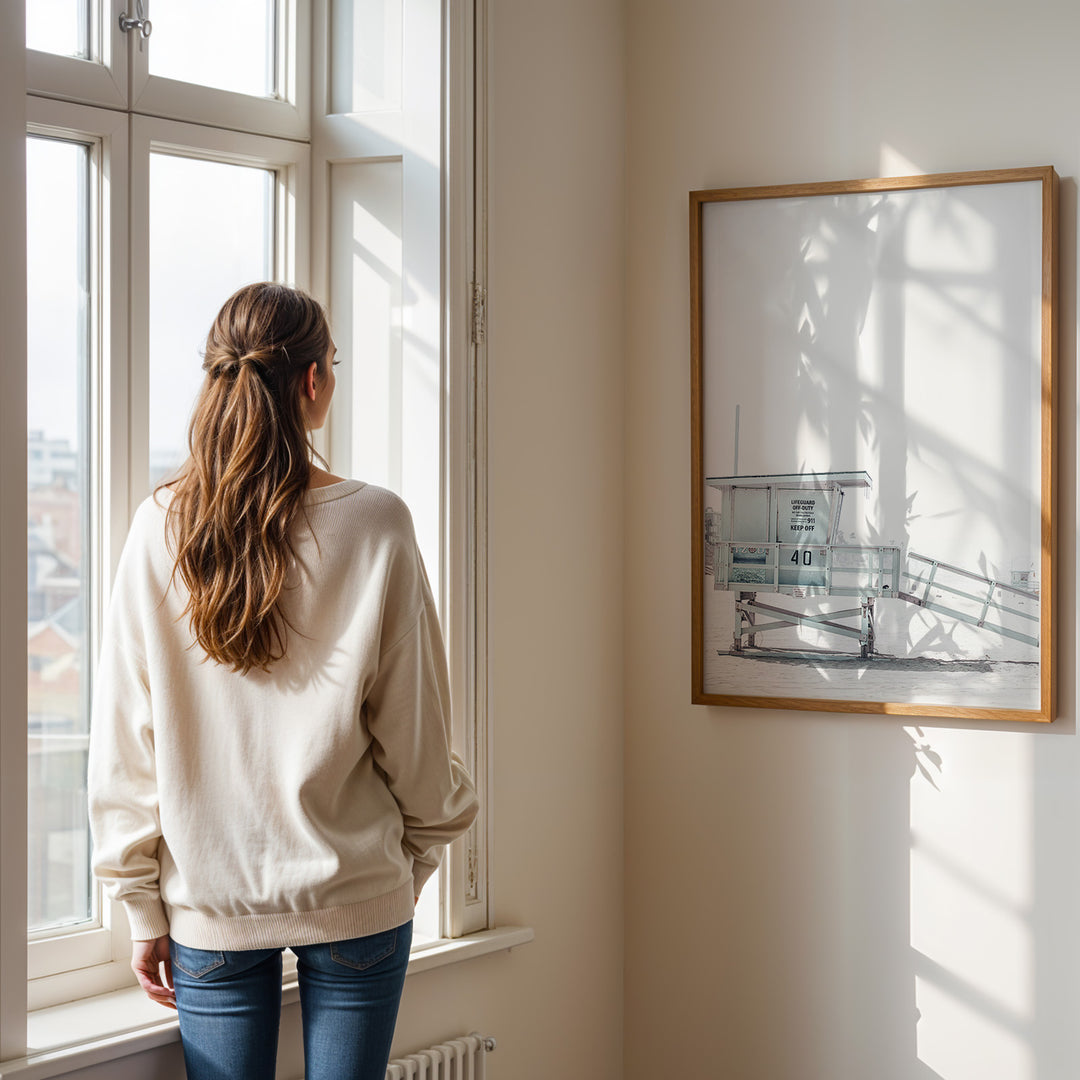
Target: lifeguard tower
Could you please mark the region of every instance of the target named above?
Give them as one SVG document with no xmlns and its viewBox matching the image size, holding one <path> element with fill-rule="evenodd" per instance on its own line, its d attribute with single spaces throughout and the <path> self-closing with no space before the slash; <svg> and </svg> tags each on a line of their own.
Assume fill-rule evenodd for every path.
<svg viewBox="0 0 1080 1080">
<path fill-rule="evenodd" d="M 706 511 L 706 567 L 712 566 L 715 590 L 737 591 L 734 652 L 756 647 L 756 635 L 772 628 L 807 626 L 858 641 L 860 656 L 870 656 L 874 648 L 874 605 L 876 598 L 900 594 L 900 548 L 846 543 L 840 525 L 845 494 L 871 488 L 871 477 L 865 472 L 833 472 L 709 478 L 705 483 L 719 494 L 720 510 Z M 832 596 L 858 597 L 859 607 L 808 616 L 759 602 L 758 591 L 799 597 Z M 759 622 L 760 615 L 769 615 L 770 622 Z"/>
<path fill-rule="evenodd" d="M 860 657 L 871 658 L 875 653 L 874 608 L 877 599 L 892 598 L 940 613 L 1004 637 L 1038 647 L 1038 637 L 1010 624 L 1039 623 L 1037 588 L 1009 585 L 909 551 L 904 559 L 900 547 L 864 545 L 847 541 L 841 529 L 841 512 L 845 497 L 872 488 L 867 472 L 832 472 L 707 478 L 707 487 L 717 492 L 720 508 L 705 511 L 705 570 L 713 575 L 713 589 L 736 592 L 733 653 L 758 648 L 757 635 L 776 629 L 807 627 L 858 642 Z M 827 596 L 856 597 L 859 606 L 809 615 L 761 602 L 758 593 L 776 593 L 798 598 Z"/>
</svg>

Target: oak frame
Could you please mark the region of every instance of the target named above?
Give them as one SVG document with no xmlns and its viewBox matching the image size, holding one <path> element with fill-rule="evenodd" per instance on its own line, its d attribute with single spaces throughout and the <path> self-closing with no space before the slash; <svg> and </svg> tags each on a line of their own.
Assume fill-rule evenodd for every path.
<svg viewBox="0 0 1080 1080">
<path fill-rule="evenodd" d="M 1055 648 L 1057 611 L 1055 591 L 1057 562 L 1055 509 L 1057 493 L 1057 392 L 1056 388 L 1059 178 L 1052 166 L 817 183 L 693 191 L 689 195 L 690 306 L 691 324 L 691 495 L 692 703 L 704 705 L 954 718 L 997 722 L 1054 720 L 1057 708 Z M 1041 289 L 1039 319 L 1041 358 L 1039 455 L 1039 505 L 1038 706 L 1027 708 L 897 701 L 707 692 L 705 688 L 704 596 L 706 591 L 704 429 L 704 341 L 704 212 L 711 203 L 854 195 L 1029 182 L 1041 184 Z M 771 558 L 778 569 L 781 557 L 778 543 Z"/>
</svg>

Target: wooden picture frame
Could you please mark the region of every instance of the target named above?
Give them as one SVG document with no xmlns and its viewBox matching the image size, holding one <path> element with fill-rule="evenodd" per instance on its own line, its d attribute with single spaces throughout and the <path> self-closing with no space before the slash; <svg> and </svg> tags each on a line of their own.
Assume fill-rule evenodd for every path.
<svg viewBox="0 0 1080 1080">
<path fill-rule="evenodd" d="M 1055 663 L 1056 331 L 1058 176 L 1048 167 L 690 192 L 693 702 L 697 704 L 1012 721 L 1052 721 L 1056 711 Z"/>
</svg>

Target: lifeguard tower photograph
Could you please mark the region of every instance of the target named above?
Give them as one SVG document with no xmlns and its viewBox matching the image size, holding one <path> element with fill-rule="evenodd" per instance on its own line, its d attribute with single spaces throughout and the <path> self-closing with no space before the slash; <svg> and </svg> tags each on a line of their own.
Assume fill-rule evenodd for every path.
<svg viewBox="0 0 1080 1080">
<path fill-rule="evenodd" d="M 695 516 L 702 698 L 785 699 L 813 708 L 824 702 L 862 703 L 872 712 L 893 707 L 1038 711 L 1045 682 L 1045 581 L 1050 564 L 1044 525 L 1049 512 L 1047 338 L 1044 220 L 1053 193 L 1045 169 L 918 179 L 919 186 L 857 184 L 697 193 L 700 224 L 695 341 L 699 348 L 700 465 L 694 479 L 701 512 Z"/>
</svg>

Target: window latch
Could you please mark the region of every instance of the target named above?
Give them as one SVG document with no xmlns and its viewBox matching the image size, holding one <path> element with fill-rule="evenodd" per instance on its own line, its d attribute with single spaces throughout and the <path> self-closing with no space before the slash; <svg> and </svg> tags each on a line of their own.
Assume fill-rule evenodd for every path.
<svg viewBox="0 0 1080 1080">
<path fill-rule="evenodd" d="M 126 11 L 121 13 L 119 17 L 119 25 L 122 32 L 127 33 L 134 29 L 138 30 L 144 40 L 152 34 L 152 22 L 145 17 L 142 0 L 136 0 L 136 17 L 131 17 Z"/>
</svg>

